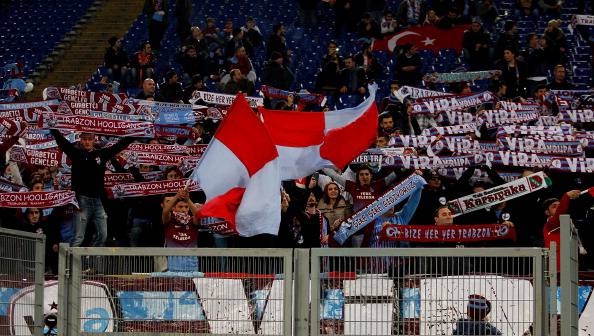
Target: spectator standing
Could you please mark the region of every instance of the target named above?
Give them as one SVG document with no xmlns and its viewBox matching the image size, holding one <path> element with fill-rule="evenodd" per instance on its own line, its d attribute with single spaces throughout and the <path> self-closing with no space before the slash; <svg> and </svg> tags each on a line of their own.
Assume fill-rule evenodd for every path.
<svg viewBox="0 0 594 336">
<path fill-rule="evenodd" d="M 562 0 L 539 0 L 538 4 L 544 14 L 553 15 L 559 17 L 562 7 Z"/>
<path fill-rule="evenodd" d="M 341 70 L 340 75 L 340 85 L 339 92 L 342 94 L 355 94 L 364 95 L 366 92 L 366 88 L 367 80 L 365 75 L 365 71 L 361 68 L 356 66 L 353 56 L 348 55 L 344 60 L 345 68 Z"/>
<path fill-rule="evenodd" d="M 161 41 L 165 33 L 167 26 L 167 1 L 163 0 L 146 0 L 144 7 L 144 12 L 147 18 L 149 39 L 150 43 L 154 50 L 159 51 L 161 46 Z"/>
<path fill-rule="evenodd" d="M 517 53 L 520 49 L 519 37 L 516 22 L 509 20 L 504 23 L 504 32 L 500 36 L 496 44 L 494 57 L 495 61 L 499 60 L 503 58 L 503 53 L 506 48 L 513 51 Z"/>
<path fill-rule="evenodd" d="M 546 40 L 545 52 L 548 57 L 549 65 L 552 66 L 559 64 L 566 64 L 566 51 L 567 45 L 566 38 L 564 34 L 559 27 L 562 21 L 558 20 L 550 20 L 546 29 L 545 28 L 544 36 L 545 42 Z"/>
<path fill-rule="evenodd" d="M 359 67 L 363 69 L 368 80 L 373 80 L 379 76 L 383 70 L 381 66 L 373 55 L 371 51 L 371 45 L 365 42 L 362 46 L 360 52 L 354 56 L 354 60 L 357 67 Z"/>
<path fill-rule="evenodd" d="M 373 38 L 377 38 L 381 37 L 380 28 L 378 21 L 372 17 L 369 13 L 365 13 L 359 23 L 357 30 L 358 34 L 362 37 L 370 39 Z"/>
<path fill-rule="evenodd" d="M 138 77 L 141 82 L 148 78 L 153 78 L 155 73 L 155 62 L 156 60 L 153 52 L 151 43 L 145 41 L 141 46 L 141 50 L 135 53 L 132 63 L 134 69 L 135 75 L 138 74 Z"/>
<path fill-rule="evenodd" d="M 104 178 L 107 162 L 134 141 L 132 137 L 125 137 L 112 146 L 95 150 L 95 133 L 81 133 L 78 147 L 71 143 L 56 129 L 49 131 L 59 146 L 72 162 L 72 171 L 71 188 L 75 192 L 80 209 L 74 213 L 74 236 L 70 246 L 77 247 L 82 245 L 88 224 L 94 224 L 95 233 L 90 244 L 95 247 L 104 245 L 107 237 L 107 215 L 104 209 L 102 199 L 104 192 Z"/>
<path fill-rule="evenodd" d="M 178 81 L 178 76 L 176 72 L 170 69 L 166 74 L 164 83 L 160 85 L 159 95 L 157 100 L 160 101 L 174 103 L 183 103 L 183 89 L 182 85 Z"/>
<path fill-rule="evenodd" d="M 270 58 L 274 52 L 280 53 L 284 60 L 284 61 L 289 62 L 289 52 L 286 44 L 285 33 L 285 27 L 281 24 L 277 24 L 273 26 L 273 34 L 269 37 L 267 47 L 267 56 Z"/>
<path fill-rule="evenodd" d="M 109 46 L 106 51 L 104 58 L 105 65 L 108 70 L 108 74 L 111 79 L 118 82 L 123 83 L 123 81 L 126 77 L 129 65 L 129 61 L 127 53 L 123 50 L 122 45 L 122 39 L 118 38 L 114 36 L 108 40 Z"/>
<path fill-rule="evenodd" d="M 384 15 L 381 20 L 380 25 L 380 31 L 381 35 L 386 36 L 393 34 L 397 29 L 398 27 L 398 22 L 394 17 L 392 11 L 388 10 L 384 11 Z"/>
<path fill-rule="evenodd" d="M 285 90 L 289 90 L 294 80 L 294 76 L 290 69 L 284 65 L 283 58 L 282 54 L 278 52 L 274 52 L 271 56 L 270 60 L 265 63 L 262 75 L 262 84 L 268 85 L 280 89 Z"/>
<path fill-rule="evenodd" d="M 176 29 L 179 40 L 182 42 L 186 39 L 191 35 L 191 25 L 190 18 L 192 14 L 192 0 L 176 0 L 176 5 L 175 14 L 177 22 L 177 29 Z"/>
<path fill-rule="evenodd" d="M 324 68 L 328 63 L 332 62 L 337 64 L 338 70 L 341 70 L 344 66 L 344 65 L 343 61 L 338 52 L 338 46 L 336 42 L 337 41 L 332 40 L 328 43 L 327 48 L 327 52 L 323 59 L 322 60 L 322 68 Z"/>
<path fill-rule="evenodd" d="M 352 206 L 344 198 L 340 193 L 340 189 L 337 183 L 331 182 L 324 187 L 323 195 L 318 204 L 318 208 L 328 221 L 330 231 L 336 230 L 341 221 L 349 217 L 352 213 Z"/>
<path fill-rule="evenodd" d="M 532 33 L 527 36 L 527 46 L 525 50 L 521 52 L 521 58 L 526 65 L 527 87 L 528 93 L 532 93 L 538 84 L 546 84 L 547 78 L 547 68 L 546 57 L 544 49 L 542 46 L 541 40 L 537 34 Z"/>
<path fill-rule="evenodd" d="M 546 87 L 550 90 L 571 90 L 575 88 L 573 84 L 567 81 L 566 75 L 566 71 L 564 66 L 560 64 L 555 66 L 553 73 L 553 81 Z"/>
<path fill-rule="evenodd" d="M 135 97 L 138 99 L 150 100 L 154 100 L 156 91 L 156 85 L 153 79 L 149 78 L 148 78 L 143 81 L 142 87 L 142 91 Z"/>
<path fill-rule="evenodd" d="M 417 53 L 417 48 L 411 44 L 406 44 L 408 45 L 403 46 L 402 53 L 397 57 L 396 62 L 396 79 L 403 85 L 418 86 L 421 81 L 422 76 L 421 73 L 421 59 Z"/>
<path fill-rule="evenodd" d="M 183 70 L 182 81 L 184 83 L 189 83 L 192 77 L 197 76 L 204 77 L 207 75 L 206 64 L 206 60 L 199 56 L 194 45 L 189 45 L 185 50 L 182 55 L 178 61 L 181 66 Z"/>
<path fill-rule="evenodd" d="M 425 19 L 426 10 L 426 6 L 424 0 L 403 0 L 400 4 L 398 10 L 398 18 L 399 22 L 402 26 L 419 25 L 423 23 Z"/>
<path fill-rule="evenodd" d="M 224 92 L 228 94 L 235 94 L 239 92 L 245 93 L 249 95 L 254 95 L 254 84 L 250 81 L 243 75 L 239 69 L 233 69 L 230 73 L 230 78 L 224 87 Z"/>
<path fill-rule="evenodd" d="M 519 17 L 520 16 L 522 15 L 526 17 L 528 16 L 532 16 L 536 18 L 538 18 L 539 14 L 539 12 L 535 2 L 535 0 L 516 0 L 516 5 L 517 7 L 515 11 L 515 16 Z"/>
<path fill-rule="evenodd" d="M 502 72 L 501 79 L 507 86 L 507 96 L 514 98 L 518 96 L 526 97 L 526 67 L 524 62 L 517 60 L 516 55 L 516 51 L 505 47 L 503 54 L 503 59 L 497 62 L 499 70 Z"/>
<path fill-rule="evenodd" d="M 491 63 L 489 58 L 489 54 L 491 43 L 491 38 L 489 33 L 484 30 L 481 18 L 475 17 L 472 22 L 470 29 L 464 32 L 462 44 L 463 46 L 463 53 L 466 60 L 469 64 L 470 70 L 474 71 L 481 70 L 487 70 Z"/>
<path fill-rule="evenodd" d="M 245 26 L 241 28 L 244 31 L 245 37 L 250 44 L 255 48 L 262 46 L 263 36 L 253 17 L 247 17 Z"/>
</svg>

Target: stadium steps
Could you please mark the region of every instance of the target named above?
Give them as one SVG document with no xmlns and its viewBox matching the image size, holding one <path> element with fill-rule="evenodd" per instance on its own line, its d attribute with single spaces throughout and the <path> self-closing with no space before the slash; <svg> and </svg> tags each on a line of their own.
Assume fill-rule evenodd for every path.
<svg viewBox="0 0 594 336">
<path fill-rule="evenodd" d="M 35 99 L 39 99 L 44 88 L 51 86 L 69 86 L 87 82 L 90 76 L 103 62 L 105 50 L 108 45 L 107 40 L 112 36 L 123 36 L 142 10 L 145 0 L 103 0 L 97 2 L 81 20 L 75 29 L 68 34 L 62 42 L 44 61 L 32 79 L 37 81 L 35 89 L 30 96 Z"/>
</svg>

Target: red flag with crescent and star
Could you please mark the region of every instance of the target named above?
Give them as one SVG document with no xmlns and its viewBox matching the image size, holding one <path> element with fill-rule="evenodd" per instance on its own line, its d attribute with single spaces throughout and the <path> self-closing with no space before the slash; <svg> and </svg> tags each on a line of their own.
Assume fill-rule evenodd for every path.
<svg viewBox="0 0 594 336">
<path fill-rule="evenodd" d="M 410 43 L 414 45 L 420 50 L 432 50 L 437 53 L 440 49 L 452 48 L 460 52 L 462 48 L 462 42 L 464 31 L 470 28 L 467 24 L 463 26 L 456 26 L 450 29 L 441 29 L 434 26 L 430 26 L 414 27 L 403 30 L 382 39 L 374 39 L 372 46 L 372 50 L 379 51 L 388 51 L 392 52 L 396 46 L 401 46 Z"/>
</svg>

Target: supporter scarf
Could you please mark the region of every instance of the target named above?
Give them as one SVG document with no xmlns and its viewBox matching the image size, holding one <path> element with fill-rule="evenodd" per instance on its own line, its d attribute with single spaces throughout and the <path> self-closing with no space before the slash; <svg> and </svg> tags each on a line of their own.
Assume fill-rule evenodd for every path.
<svg viewBox="0 0 594 336">
<path fill-rule="evenodd" d="M 19 192 L 20 190 L 27 189 L 26 187 L 12 182 L 3 177 L 0 176 L 0 193 L 5 192 Z"/>
<path fill-rule="evenodd" d="M 200 159 L 200 157 L 187 157 L 183 159 L 181 164 L 179 165 L 179 169 L 182 174 L 185 175 L 190 172 L 194 170 L 198 163 Z"/>
<path fill-rule="evenodd" d="M 18 192 L 0 193 L 0 207 L 5 208 L 50 208 L 62 206 L 69 204 L 73 205 L 77 208 L 79 208 L 74 192 L 70 191 L 52 191 L 50 192 Z"/>
<path fill-rule="evenodd" d="M 435 137 L 426 135 L 396 135 L 391 137 L 388 144 L 391 146 L 402 147 L 427 148 L 431 142 L 435 140 Z"/>
<path fill-rule="evenodd" d="M 380 154 L 361 154 L 351 163 L 358 164 L 364 163 L 369 164 L 376 164 L 380 167 L 387 167 L 401 169 L 413 169 L 418 170 L 443 168 L 452 167 L 466 167 L 479 163 L 483 158 L 479 155 L 441 156 L 423 156 L 401 155 L 388 156 Z"/>
<path fill-rule="evenodd" d="M 444 135 L 459 135 L 472 134 L 476 134 L 478 131 L 477 125 L 474 123 L 469 123 L 471 124 L 466 124 L 450 126 L 432 127 L 423 130 L 422 134 L 426 136 L 431 135 L 431 136 Z"/>
<path fill-rule="evenodd" d="M 299 104 L 308 105 L 322 105 L 326 98 L 322 95 L 318 94 L 293 92 L 283 90 L 272 87 L 266 85 L 262 85 L 260 90 L 265 97 L 277 99 L 287 99 L 288 95 L 293 95 L 296 99 Z"/>
<path fill-rule="evenodd" d="M 160 125 L 156 124 L 154 125 L 155 137 L 169 137 L 180 138 L 178 137 L 184 138 L 195 139 L 197 135 L 193 132 L 191 127 L 187 126 Z"/>
<path fill-rule="evenodd" d="M 587 95 L 592 94 L 594 93 L 594 90 L 551 90 L 549 91 L 557 97 L 564 100 L 572 100 L 579 97 L 583 95 Z"/>
<path fill-rule="evenodd" d="M 109 188 L 107 188 L 108 196 L 115 199 L 133 197 L 149 196 L 175 193 L 184 188 L 191 192 L 199 190 L 198 186 L 194 181 L 187 179 L 178 179 L 174 180 L 170 180 L 146 182 L 130 183 L 121 183 Z"/>
<path fill-rule="evenodd" d="M 445 178 L 450 179 L 458 180 L 462 175 L 469 167 L 451 167 L 449 168 L 443 168 L 436 170 L 439 175 Z M 510 182 L 519 178 L 523 176 L 521 172 L 497 171 L 497 173 L 501 178 L 507 182 Z M 487 172 L 480 169 L 475 169 L 475 172 L 469 181 L 474 182 L 479 181 L 486 182 L 492 182 L 488 176 Z"/>
<path fill-rule="evenodd" d="M 113 136 L 129 136 L 154 138 L 155 132 L 153 124 L 149 122 L 112 120 L 108 119 L 74 115 L 52 114 L 43 114 L 39 121 L 39 127 L 50 129 L 56 129 L 66 131 L 88 132 Z"/>
<path fill-rule="evenodd" d="M 537 126 L 554 126 L 558 125 L 559 121 L 559 118 L 556 116 L 540 116 L 535 124 Z"/>
<path fill-rule="evenodd" d="M 454 217 L 457 216 L 493 206 L 516 198 L 550 186 L 551 184 L 550 179 L 542 171 L 523 178 L 476 193 L 465 196 L 446 203 L 452 212 Z"/>
<path fill-rule="evenodd" d="M 37 150 L 44 150 L 58 147 L 58 146 L 55 140 L 48 140 L 50 139 L 43 141 L 35 141 L 34 143 L 30 143 L 28 142 L 26 146 L 25 145 L 26 149 Z M 71 133 L 64 136 L 68 141 L 72 143 L 78 141 L 80 136 L 78 133 Z"/>
<path fill-rule="evenodd" d="M 189 147 L 184 146 L 180 145 L 152 144 L 132 143 L 127 148 L 128 151 L 135 152 L 148 152 L 168 154 L 189 154 Z"/>
<path fill-rule="evenodd" d="M 37 124 L 39 119 L 40 114 L 45 113 L 56 113 L 58 105 L 47 105 L 49 106 L 34 107 L 22 108 L 6 110 L 0 110 L 0 118 L 5 118 L 17 121 L 21 121 L 26 122 L 32 124 Z"/>
<path fill-rule="evenodd" d="M 416 174 L 411 175 L 390 189 L 376 200 L 351 216 L 340 224 L 333 237 L 335 241 L 342 245 L 349 237 L 363 228 L 389 210 L 406 199 L 413 192 L 418 188 L 421 188 L 427 183 L 422 177 Z"/>
<path fill-rule="evenodd" d="M 571 173 L 594 173 L 594 158 L 576 157 L 566 157 L 564 158 L 556 158 L 552 159 L 550 164 L 550 168 L 554 170 Z"/>
<path fill-rule="evenodd" d="M 491 93 L 487 91 L 477 94 L 465 96 L 442 97 L 428 98 L 420 100 L 413 104 L 413 109 L 412 114 L 433 114 L 448 111 L 465 109 L 482 105 L 485 103 L 494 101 L 497 98 Z"/>
<path fill-rule="evenodd" d="M 168 125 L 191 125 L 195 124 L 198 120 L 197 116 L 191 108 L 191 104 L 189 108 L 164 108 L 160 110 L 156 119 L 155 120 L 155 124 Z"/>
<path fill-rule="evenodd" d="M 531 122 L 536 120 L 540 117 L 540 113 L 537 111 L 518 111 L 510 110 L 512 111 L 504 110 L 485 110 L 481 112 L 480 119 L 485 126 L 489 128 L 492 128 L 507 124 L 521 124 Z"/>
<path fill-rule="evenodd" d="M 62 151 L 58 149 L 36 150 L 30 149 L 20 146 L 13 146 L 10 152 L 10 160 L 18 163 L 49 167 L 62 167 L 70 170 L 70 165 L 69 161 Z"/>
<path fill-rule="evenodd" d="M 451 83 L 466 82 L 478 80 L 489 79 L 496 75 L 502 74 L 500 70 L 489 70 L 487 71 L 456 72 L 448 73 L 436 73 L 426 74 L 422 79 L 427 82 L 438 83 Z"/>
<path fill-rule="evenodd" d="M 473 140 L 465 136 L 448 136 L 437 139 L 427 147 L 427 154 L 430 156 L 435 156 L 440 154 L 443 152 L 448 151 L 459 154 L 469 154 L 480 153 L 486 151 L 491 151 L 499 149 L 496 143 L 497 142 Z"/>
<path fill-rule="evenodd" d="M 27 123 L 4 118 L 0 118 L 0 143 L 4 139 L 11 138 L 22 135 L 27 129 Z"/>
<path fill-rule="evenodd" d="M 201 100 L 208 104 L 211 104 L 227 106 L 231 106 L 235 98 L 235 95 L 215 93 L 200 91 L 195 91 L 192 97 L 189 101 L 193 104 L 197 101 Z M 263 98 L 257 97 L 250 97 L 246 96 L 245 98 L 249 103 L 252 108 L 256 108 L 259 106 L 263 106 Z"/>
<path fill-rule="evenodd" d="M 150 111 L 144 106 L 136 104 L 111 104 L 91 102 L 78 102 L 64 101 L 60 103 L 60 113 L 65 113 L 81 115 L 88 115 L 90 111 L 94 111 L 112 113 L 134 115 L 148 115 Z"/>
<path fill-rule="evenodd" d="M 594 94 L 586 94 L 588 95 L 583 95 L 579 97 L 579 100 L 580 106 L 594 106 Z"/>
<path fill-rule="evenodd" d="M 559 155 L 550 155 L 540 154 L 509 151 L 497 151 L 495 152 L 484 152 L 483 155 L 487 165 L 498 166 L 516 167 L 539 168 L 547 168 L 552 160 Z"/>
<path fill-rule="evenodd" d="M 528 138 L 520 138 L 512 137 L 508 138 L 499 138 L 500 150 L 516 151 L 528 153 L 552 154 L 565 156 L 582 155 L 583 153 L 582 146 L 578 140 L 570 141 L 558 141 L 538 139 Z"/>
<path fill-rule="evenodd" d="M 499 101 L 497 104 L 498 107 L 502 109 L 510 111 L 513 110 L 517 111 L 540 110 L 540 105 L 535 103 L 519 103 L 503 101 Z"/>
<path fill-rule="evenodd" d="M 391 224 L 383 227 L 381 234 L 381 240 L 431 243 L 463 243 L 487 241 L 498 240 L 516 240 L 516 233 L 515 228 L 511 228 L 504 224 L 489 224 L 467 225 L 397 225 Z"/>
<path fill-rule="evenodd" d="M 201 157 L 202 155 L 205 151 L 208 146 L 207 144 L 197 144 L 195 145 L 186 146 L 184 147 L 187 151 L 187 154 L 195 156 Z"/>
<path fill-rule="evenodd" d="M 594 15 L 575 15 L 575 24 L 580 25 L 594 26 Z"/>
<path fill-rule="evenodd" d="M 536 126 L 514 125 L 505 125 L 500 127 L 497 131 L 497 137 L 504 137 L 524 135 L 539 135 L 543 136 L 558 135 L 569 135 L 573 134 L 574 130 L 571 126 Z"/>
<path fill-rule="evenodd" d="M 106 119 L 124 121 L 136 122 L 139 121 L 153 121 L 152 117 L 147 115 L 129 114 L 122 114 L 106 112 L 96 111 L 89 111 L 84 115 L 90 117 Z M 78 114 L 81 115 L 83 114 Z"/>
<path fill-rule="evenodd" d="M 0 103 L 0 111 L 24 109 L 40 107 L 46 107 L 50 105 L 59 105 L 60 103 L 59 101 L 54 99 L 55 100 L 49 100 L 29 102 L 17 103 Z"/>
<path fill-rule="evenodd" d="M 162 153 L 156 152 L 144 152 L 128 150 L 123 150 L 125 151 L 120 152 L 120 156 L 124 158 L 127 164 L 137 166 L 141 164 L 149 165 L 164 166 L 176 166 L 180 164 L 187 156 L 175 154 Z"/>
<path fill-rule="evenodd" d="M 210 217 L 201 218 L 200 226 L 207 228 L 210 232 L 215 233 L 226 236 L 235 235 L 239 232 L 234 228 L 227 222 L 223 219 Z"/>
<path fill-rule="evenodd" d="M 403 86 L 396 92 L 396 96 L 401 98 L 408 97 L 414 99 L 430 97 L 447 96 L 451 95 L 451 93 L 447 93 L 419 88 L 407 86 Z"/>
<path fill-rule="evenodd" d="M 594 111 L 590 109 L 586 109 L 576 110 L 568 109 L 559 112 L 559 121 L 570 123 L 585 123 L 594 122 Z"/>
<path fill-rule="evenodd" d="M 443 126 L 456 125 L 460 125 L 465 124 L 472 123 L 476 121 L 474 114 L 468 112 L 456 111 L 444 111 L 439 114 L 435 120 L 439 124 Z"/>
<path fill-rule="evenodd" d="M 51 100 L 57 99 L 62 101 L 66 101 L 84 103 L 119 104 L 124 103 L 127 97 L 124 93 L 115 94 L 102 92 L 95 92 L 78 90 L 66 88 L 48 87 L 43 90 L 44 100 L 53 99 Z"/>
<path fill-rule="evenodd" d="M 123 183 L 130 183 L 134 182 L 134 176 L 130 173 L 113 173 L 109 174 L 104 174 L 104 186 L 107 188 L 112 187 L 118 184 Z M 58 182 L 61 189 L 71 189 L 71 174 L 65 173 L 60 173 L 58 176 Z M 163 175 L 161 171 L 155 171 L 151 172 L 141 173 L 141 174 L 145 180 L 150 181 L 158 179 Z"/>
</svg>

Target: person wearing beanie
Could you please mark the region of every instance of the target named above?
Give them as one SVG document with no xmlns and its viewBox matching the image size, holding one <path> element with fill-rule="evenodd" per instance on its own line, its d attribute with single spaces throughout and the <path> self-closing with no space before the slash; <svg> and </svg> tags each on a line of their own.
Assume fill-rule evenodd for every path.
<svg viewBox="0 0 594 336">
<path fill-rule="evenodd" d="M 491 311 L 491 302 L 482 295 L 472 294 L 468 296 L 467 312 L 468 318 L 458 320 L 454 332 L 453 330 L 453 335 L 503 335 L 495 326 L 486 321 L 487 317 Z"/>
</svg>

